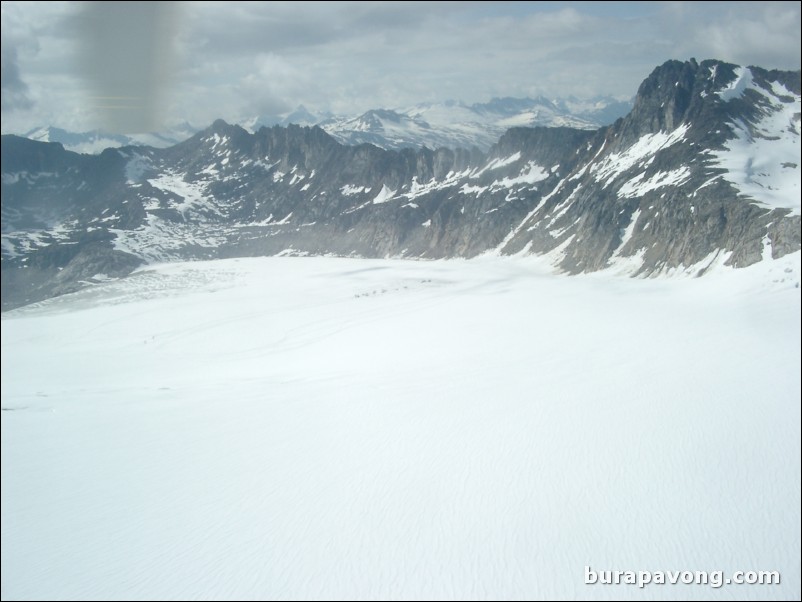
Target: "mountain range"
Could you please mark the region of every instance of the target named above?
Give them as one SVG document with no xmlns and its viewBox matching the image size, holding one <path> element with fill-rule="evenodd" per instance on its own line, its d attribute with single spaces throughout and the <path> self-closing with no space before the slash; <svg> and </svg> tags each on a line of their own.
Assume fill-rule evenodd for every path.
<svg viewBox="0 0 802 602">
<path fill-rule="evenodd" d="M 25 133 L 22 137 L 41 142 L 53 142 L 60 143 L 65 149 L 82 154 L 97 154 L 108 148 L 116 148 L 126 146 L 149 146 L 157 148 L 169 147 L 187 139 L 196 133 L 198 129 L 185 122 L 169 129 L 158 132 L 141 134 L 116 134 L 95 130 L 83 132 L 75 132 L 52 126 L 47 126 L 35 128 Z"/>
<path fill-rule="evenodd" d="M 262 127 L 298 125 L 305 126 L 319 126 L 342 144 L 370 143 L 384 149 L 418 148 L 476 148 L 487 151 L 508 128 L 515 126 L 566 126 L 584 129 L 593 129 L 610 124 L 630 110 L 632 102 L 620 101 L 610 97 L 598 97 L 583 101 L 574 97 L 552 100 L 542 97 L 534 98 L 495 98 L 488 102 L 470 105 L 457 101 L 422 104 L 403 109 L 374 109 L 355 116 L 336 116 L 328 112 L 312 113 L 302 105 L 287 114 L 274 116 L 264 115 L 245 119 L 241 125 L 252 134 Z M 134 135 L 109 134 L 100 131 L 74 132 L 51 126 L 36 128 L 25 133 L 23 137 L 44 142 L 59 142 L 68 150 L 81 153 L 96 154 L 107 148 L 129 146 L 168 147 L 187 139 L 200 130 L 185 121 L 168 129 L 154 133 Z"/>
<path fill-rule="evenodd" d="M 510 127 L 562 126 L 584 129 L 594 129 L 612 123 L 630 111 L 632 103 L 608 97 L 598 97 L 588 100 L 573 98 L 550 100 L 542 96 L 535 98 L 495 98 L 486 103 L 467 104 L 456 101 L 420 104 L 407 108 L 392 110 L 381 109 L 368 111 L 358 116 L 346 117 L 311 113 L 302 106 L 283 118 L 260 118 L 249 123 L 251 132 L 255 132 L 259 126 L 286 125 L 294 124 L 320 127 L 341 143 L 351 145 L 370 143 L 385 149 L 420 148 L 477 148 L 487 152 Z"/>
<path fill-rule="evenodd" d="M 428 123 L 443 107 L 420 108 L 407 113 L 373 111 L 366 120 L 317 126 L 276 125 L 251 131 L 220 121 L 169 148 L 126 146 L 87 156 L 73 153 L 57 143 L 2 136 L 2 302 L 5 309 L 66 293 L 106 279 L 122 277 L 145 263 L 227 257 L 285 254 L 323 254 L 428 258 L 469 257 L 486 254 L 541 254 L 560 271 L 571 273 L 611 270 L 637 276 L 682 273 L 701 275 L 717 264 L 739 267 L 800 250 L 800 73 L 693 60 L 670 61 L 656 68 L 640 86 L 629 114 L 596 130 L 576 119 L 558 127 L 530 127 L 538 118 L 493 122 L 507 130 L 486 152 L 477 143 L 468 148 L 379 148 L 370 137 L 370 129 L 383 128 L 385 140 L 394 140 L 391 124 Z M 454 123 L 463 123 L 464 111 L 480 112 L 474 107 L 454 107 Z M 509 112 L 519 116 L 527 112 L 509 101 Z M 324 128 L 351 142 L 345 145 Z"/>
</svg>

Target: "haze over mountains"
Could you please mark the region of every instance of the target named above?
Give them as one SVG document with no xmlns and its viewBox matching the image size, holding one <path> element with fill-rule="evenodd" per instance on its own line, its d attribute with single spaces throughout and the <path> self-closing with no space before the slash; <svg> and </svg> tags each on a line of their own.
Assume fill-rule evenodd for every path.
<svg viewBox="0 0 802 602">
<path fill-rule="evenodd" d="M 356 117 L 341 117 L 324 114 L 312 114 L 303 107 L 282 118 L 259 118 L 247 124 L 249 130 L 254 131 L 260 126 L 287 125 L 293 124 L 310 126 L 318 125 L 340 142 L 351 145 L 369 143 L 387 149 L 418 148 L 478 148 L 486 152 L 510 127 L 563 126 L 581 129 L 594 129 L 611 123 L 631 110 L 631 102 L 619 101 L 610 97 L 598 97 L 585 101 L 575 98 L 551 100 L 541 96 L 537 98 L 495 98 L 488 102 L 469 105 L 457 101 L 421 104 L 409 108 L 393 110 L 372 110 Z"/>
<path fill-rule="evenodd" d="M 487 151 L 444 148 L 386 150 L 370 144 L 343 145 L 320 127 L 276 126 L 250 131 L 221 121 L 170 148 L 125 147 L 86 157 L 66 151 L 61 145 L 3 136 L 3 307 L 8 308 L 73 290 L 92 282 L 125 275 L 142 263 L 280 253 L 413 257 L 470 257 L 485 253 L 547 255 L 558 269 L 572 273 L 612 269 L 635 275 L 687 272 L 699 274 L 718 264 L 745 266 L 767 257 L 779 257 L 800 249 L 800 74 L 710 61 L 666 62 L 641 84 L 630 114 L 613 124 L 594 130 L 573 115 L 570 127 L 512 127 Z M 415 113 L 374 112 L 355 121 L 328 124 L 356 142 L 381 130 L 384 140 L 397 141 L 417 120 L 450 113 L 443 107 L 418 107 Z M 559 106 L 529 110 L 509 99 L 498 101 L 493 119 L 507 110 L 511 126 L 525 120 L 568 118 Z M 492 111 L 476 105 L 452 107 L 455 123 L 464 123 L 463 115 Z"/>
<path fill-rule="evenodd" d="M 44 126 L 33 129 L 25 133 L 22 137 L 41 142 L 53 142 L 61 144 L 66 150 L 83 154 L 97 154 L 108 148 L 116 148 L 124 146 L 149 146 L 157 148 L 163 148 L 177 144 L 197 133 L 198 129 L 187 123 L 183 123 L 173 128 L 156 133 L 136 134 L 113 134 L 97 130 L 85 132 L 74 132 L 53 126 Z"/>
<path fill-rule="evenodd" d="M 583 129 L 594 129 L 611 123 L 631 110 L 632 103 L 608 97 L 596 97 L 585 101 L 574 97 L 553 100 L 539 98 L 495 98 L 488 102 L 470 105 L 457 101 L 421 104 L 405 109 L 374 109 L 357 116 L 337 116 L 330 113 L 313 113 L 301 105 L 291 112 L 279 116 L 263 115 L 246 119 L 240 124 L 252 133 L 262 127 L 297 125 L 306 126 L 318 125 L 343 144 L 370 143 L 385 149 L 416 148 L 470 148 L 475 146 L 486 152 L 508 128 L 516 126 L 565 126 Z M 25 138 L 46 142 L 58 142 L 73 152 L 96 154 L 107 148 L 134 145 L 142 145 L 164 148 L 185 140 L 201 129 L 184 122 L 158 133 L 135 135 L 105 134 L 99 131 L 77 133 L 50 126 L 37 128 L 24 133 Z"/>
</svg>

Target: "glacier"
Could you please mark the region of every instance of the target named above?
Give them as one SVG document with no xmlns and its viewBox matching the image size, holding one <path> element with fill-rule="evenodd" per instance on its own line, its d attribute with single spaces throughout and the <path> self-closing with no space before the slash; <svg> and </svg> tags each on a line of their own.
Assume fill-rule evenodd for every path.
<svg viewBox="0 0 802 602">
<path fill-rule="evenodd" d="M 800 599 L 800 252 L 735 270 L 718 265 L 704 277 L 623 278 L 606 271 L 568 277 L 555 275 L 545 259 L 527 256 L 428 261 L 318 257 L 245 258 L 145 266 L 125 279 L 111 280 L 2 314 L 2 599 L 396 599 L 645 599 Z M 583 583 L 584 565 L 625 570 L 778 570 L 780 586 L 591 586 Z"/>
</svg>

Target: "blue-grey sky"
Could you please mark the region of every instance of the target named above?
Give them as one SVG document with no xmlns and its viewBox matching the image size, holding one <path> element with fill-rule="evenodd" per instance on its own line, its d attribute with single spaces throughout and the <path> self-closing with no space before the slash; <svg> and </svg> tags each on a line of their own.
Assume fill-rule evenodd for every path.
<svg viewBox="0 0 802 602">
<path fill-rule="evenodd" d="M 780 69 L 800 69 L 800 2 L 792 2 L 269 2 L 178 2 L 157 15 L 158 35 L 142 35 L 153 16 L 119 19 L 119 12 L 104 25 L 104 11 L 80 2 L 2 2 L 2 131 L 19 133 L 38 125 L 53 125 L 78 130 L 99 127 L 99 97 L 125 104 L 131 96 L 131 82 L 145 81 L 160 90 L 146 94 L 168 123 L 186 120 L 202 127 L 218 117 L 235 122 L 260 114 L 280 114 L 303 104 L 311 109 L 351 115 L 375 107 L 393 108 L 450 99 L 481 103 L 495 96 L 613 96 L 628 99 L 654 67 L 669 59 L 710 58 Z M 112 94 L 91 78 L 105 72 L 121 92 Z M 157 56 L 158 68 L 145 78 L 141 66 Z"/>
</svg>

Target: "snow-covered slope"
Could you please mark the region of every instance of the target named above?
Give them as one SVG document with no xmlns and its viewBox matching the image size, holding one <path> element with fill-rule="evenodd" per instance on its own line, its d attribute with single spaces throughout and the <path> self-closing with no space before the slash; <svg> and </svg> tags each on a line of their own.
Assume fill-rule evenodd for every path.
<svg viewBox="0 0 802 602">
<path fill-rule="evenodd" d="M 800 336 L 799 253 L 741 270 L 721 270 L 703 279 L 634 280 L 599 274 L 555 278 L 533 257 L 424 262 L 319 258 L 259 258 L 163 265 L 2 316 L 2 596 L 11 599 L 800 599 Z M 780 571 L 781 585 L 648 585 L 584 585 L 584 566 L 597 570 L 704 571 Z"/>
<path fill-rule="evenodd" d="M 742 67 L 737 70 L 737 79 L 718 94 L 726 103 L 741 98 L 747 91 L 760 96 L 759 108 L 752 120 L 736 119 L 730 124 L 735 137 L 726 143 L 724 149 L 715 153 L 719 165 L 726 170 L 723 177 L 737 187 L 740 192 L 767 207 L 791 208 L 792 214 L 799 215 L 802 208 L 802 188 L 800 182 L 799 158 L 802 154 L 800 143 L 802 108 L 799 94 L 789 90 L 782 83 L 772 82 L 768 85 L 761 85 L 755 82 L 751 69 Z"/>
</svg>

